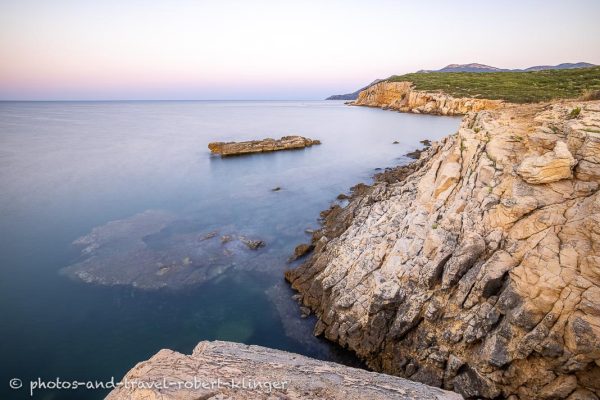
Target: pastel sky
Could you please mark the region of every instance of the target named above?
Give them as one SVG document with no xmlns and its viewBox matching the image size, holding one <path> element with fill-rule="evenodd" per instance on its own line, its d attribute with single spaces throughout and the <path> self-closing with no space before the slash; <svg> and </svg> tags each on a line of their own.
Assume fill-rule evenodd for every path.
<svg viewBox="0 0 600 400">
<path fill-rule="evenodd" d="M 447 64 L 477 62 L 509 68 L 583 61 L 600 64 L 600 0 L 441 1 L 429 0 L 408 1 L 364 0 L 257 0 L 0 0 L 0 99 L 70 100 L 91 99 L 321 99 L 331 94 L 353 91 L 377 78 L 424 69 L 437 69 Z"/>
</svg>

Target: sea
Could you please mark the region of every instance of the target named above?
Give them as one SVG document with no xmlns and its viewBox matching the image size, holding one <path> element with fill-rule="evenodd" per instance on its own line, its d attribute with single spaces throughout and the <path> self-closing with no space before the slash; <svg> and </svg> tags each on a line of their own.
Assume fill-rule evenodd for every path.
<svg viewBox="0 0 600 400">
<path fill-rule="evenodd" d="M 302 315 L 283 274 L 303 260 L 289 262 L 296 245 L 310 242 L 310 231 L 319 228 L 319 213 L 334 204 L 346 205 L 336 197 L 359 182 L 370 184 L 376 172 L 412 161 L 405 154 L 422 146 L 420 140 L 436 140 L 457 131 L 460 118 L 409 114 L 346 105 L 341 101 L 120 101 L 112 102 L 0 102 L 0 319 L 0 398 L 68 399 L 103 398 L 110 388 L 54 388 L 46 382 L 118 382 L 130 368 L 164 348 L 190 354 L 200 340 L 225 340 L 272 347 L 321 359 L 359 365 L 351 354 L 311 334 L 316 319 Z M 215 141 L 240 141 L 299 134 L 323 142 L 306 149 L 223 158 L 210 154 L 206 144 Z M 253 250 L 244 244 L 248 241 L 262 241 L 263 246 Z"/>
</svg>

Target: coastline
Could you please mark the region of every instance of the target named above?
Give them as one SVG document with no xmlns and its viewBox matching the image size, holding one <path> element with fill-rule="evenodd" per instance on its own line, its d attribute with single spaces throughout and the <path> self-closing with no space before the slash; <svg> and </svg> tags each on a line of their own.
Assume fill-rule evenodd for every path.
<svg viewBox="0 0 600 400">
<path fill-rule="evenodd" d="M 381 372 L 452 391 L 465 398 L 571 399 L 594 398 L 600 391 L 599 355 L 595 349 L 600 348 L 600 317 L 594 310 L 600 308 L 600 296 L 596 247 L 600 238 L 593 221 L 600 221 L 599 163 L 600 133 L 589 126 L 600 126 L 600 102 L 559 101 L 550 104 L 506 105 L 495 109 L 470 112 L 464 117 L 458 132 L 431 144 L 416 161 L 375 174 L 371 185 L 355 184 L 343 207 L 337 203 L 321 213 L 322 228 L 312 233 L 311 251 L 299 267 L 286 271 L 285 278 L 298 293 L 294 298 L 318 317 L 314 332 L 356 354 L 376 375 Z M 130 371 L 127 376 L 146 380 L 178 371 L 178 353 L 163 351 Z M 160 371 L 154 373 L 146 367 L 159 358 Z M 253 356 L 263 351 L 249 345 L 248 352 Z M 165 396 L 165 391 L 133 393 Z M 263 360 L 255 368 L 273 369 Z M 316 360 L 319 369 L 328 363 Z M 588 216 L 587 220 L 576 217 L 581 214 Z M 203 374 L 210 370 L 198 367 Z"/>
<path fill-rule="evenodd" d="M 587 127 L 599 123 L 600 102 L 563 101 L 539 105 L 504 105 L 493 110 L 467 113 L 458 132 L 435 143 L 416 162 L 375 175 L 375 184 L 354 189 L 347 207 L 334 206 L 322 213 L 324 227 L 313 234 L 313 252 L 303 265 L 286 272 L 286 278 L 301 295 L 301 304 L 313 310 L 319 319 L 313 332 L 354 351 L 371 369 L 454 390 L 467 398 L 508 396 L 565 398 L 572 393 L 585 394 L 599 391 L 590 381 L 600 381 L 600 370 L 594 363 L 600 356 L 591 349 L 600 343 L 599 321 L 591 309 L 583 309 L 561 297 L 567 292 L 600 308 L 597 277 L 581 270 L 575 273 L 577 280 L 562 282 L 558 293 L 551 272 L 542 270 L 531 257 L 545 257 L 540 239 L 531 244 L 531 238 L 561 226 L 570 231 L 571 251 L 582 257 L 598 257 L 577 233 L 590 229 L 572 216 L 539 226 L 547 217 L 585 208 L 592 219 L 599 215 L 592 199 L 598 197 L 597 149 L 600 135 Z M 547 260 L 560 270 L 571 270 L 564 257 Z M 553 315 L 550 325 L 542 330 L 545 315 Z M 533 284 L 526 279 L 534 273 L 542 283 Z M 588 281 L 587 288 L 578 289 L 577 279 Z M 566 199 L 556 198 L 555 190 L 562 190 Z M 576 118 L 571 118 L 572 110 L 579 110 Z M 598 236 L 586 239 L 598 244 Z M 378 106 L 388 107 L 388 99 Z M 539 296 L 549 298 L 540 304 Z"/>
<path fill-rule="evenodd" d="M 373 107 L 411 113 L 422 114 L 442 115 L 449 116 L 464 115 L 470 112 L 475 112 L 485 110 L 494 110 L 509 104 L 500 100 L 492 100 L 468 97 L 457 98 L 442 92 L 432 92 L 415 90 L 411 82 L 395 82 L 384 81 L 373 84 L 359 93 L 358 98 L 353 102 L 348 103 L 352 105 Z"/>
</svg>

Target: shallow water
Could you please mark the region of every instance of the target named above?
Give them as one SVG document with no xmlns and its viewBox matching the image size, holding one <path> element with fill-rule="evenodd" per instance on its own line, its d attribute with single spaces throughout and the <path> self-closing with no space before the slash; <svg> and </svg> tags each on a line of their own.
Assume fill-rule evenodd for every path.
<svg viewBox="0 0 600 400">
<path fill-rule="evenodd" d="M 310 239 L 305 229 L 318 227 L 318 213 L 332 203 L 337 195 L 358 182 L 369 182 L 376 169 L 408 162 L 402 155 L 420 146 L 419 140 L 440 138 L 457 130 L 458 118 L 402 114 L 376 109 L 344 106 L 342 102 L 89 102 L 0 103 L 0 309 L 3 319 L 0 329 L 1 382 L 0 398 L 26 397 L 28 390 L 11 391 L 6 384 L 10 378 L 19 377 L 27 388 L 35 377 L 87 380 L 119 379 L 133 365 L 165 347 L 188 353 L 203 339 L 221 339 L 268 346 L 337 361 L 346 355 L 310 334 L 314 320 L 302 319 L 282 276 L 294 247 Z M 210 141 L 245 140 L 296 134 L 322 140 L 323 144 L 308 149 L 223 159 L 209 155 L 206 145 Z M 59 272 L 65 267 L 78 268 L 82 266 L 114 271 L 148 267 L 159 269 L 138 282 L 168 282 L 166 289 L 137 290 L 130 285 L 108 286 L 78 282 Z M 36 391 L 34 398 L 82 398 L 81 391 Z M 194 272 L 192 284 L 167 281 L 170 272 L 188 269 Z M 253 251 L 240 244 L 239 237 L 264 240 L 267 246 Z M 86 398 L 103 397 L 105 390 L 84 393 Z M 223 234 L 234 238 L 230 243 L 221 244 Z"/>
</svg>

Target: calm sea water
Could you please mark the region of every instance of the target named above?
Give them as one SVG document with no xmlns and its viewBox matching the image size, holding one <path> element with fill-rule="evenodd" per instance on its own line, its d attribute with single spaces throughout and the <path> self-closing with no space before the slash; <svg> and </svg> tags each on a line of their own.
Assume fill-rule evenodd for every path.
<svg viewBox="0 0 600 400">
<path fill-rule="evenodd" d="M 98 380 L 118 379 L 135 364 L 165 347 L 187 353 L 202 339 L 222 339 L 279 348 L 319 358 L 337 360 L 346 357 L 334 347 L 310 335 L 314 320 L 302 319 L 282 276 L 295 245 L 309 240 L 306 229 L 318 227 L 317 215 L 334 201 L 336 196 L 358 182 L 369 182 L 376 169 L 408 162 L 402 155 L 420 146 L 419 140 L 440 138 L 457 130 L 458 118 L 402 114 L 376 109 L 344 106 L 342 102 L 78 102 L 18 103 L 0 102 L 0 337 L 0 398 L 27 398 L 31 379 Z M 177 241 L 177 234 L 241 234 L 266 241 L 265 248 L 238 254 L 233 263 L 214 269 L 204 283 L 182 289 L 140 290 L 127 285 L 107 286 L 77 282 L 58 272 L 86 257 L 72 242 L 97 228 L 107 236 L 102 252 L 95 257 L 105 264 L 116 263 L 126 270 L 131 245 L 115 238 L 122 226 L 128 226 L 152 246 L 167 252 L 179 243 L 190 247 L 189 252 L 202 259 L 201 246 Z M 209 155 L 207 142 L 277 137 L 296 134 L 322 140 L 322 145 L 303 150 L 223 159 Z M 107 391 L 86 392 L 39 390 L 33 398 L 102 398 Z M 168 223 L 147 233 L 145 220 L 157 214 L 170 216 Z M 9 379 L 21 378 L 24 389 L 10 390 Z M 202 262 L 212 262 L 208 254 Z"/>
</svg>

